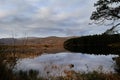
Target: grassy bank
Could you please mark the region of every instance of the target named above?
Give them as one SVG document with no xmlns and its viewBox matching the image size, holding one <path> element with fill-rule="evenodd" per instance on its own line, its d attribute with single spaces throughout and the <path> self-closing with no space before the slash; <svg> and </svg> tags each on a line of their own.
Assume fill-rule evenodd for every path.
<svg viewBox="0 0 120 80">
<path fill-rule="evenodd" d="M 120 80 L 120 75 L 117 73 L 103 73 L 95 71 L 87 73 L 77 73 L 73 71 L 70 71 L 67 75 L 63 77 L 63 76 L 59 77 L 55 77 L 53 76 L 54 77 L 45 78 L 41 76 L 41 77 L 36 76 L 38 75 L 38 72 L 36 71 L 31 70 L 27 72 L 20 71 L 16 73 L 13 73 L 12 70 L 8 69 L 3 65 L 0 65 L 0 80 Z"/>
</svg>

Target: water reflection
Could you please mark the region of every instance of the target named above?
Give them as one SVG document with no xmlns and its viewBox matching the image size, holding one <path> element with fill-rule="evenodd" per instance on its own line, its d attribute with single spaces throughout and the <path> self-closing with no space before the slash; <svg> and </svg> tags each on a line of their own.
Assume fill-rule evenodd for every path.
<svg viewBox="0 0 120 80">
<path fill-rule="evenodd" d="M 38 70 L 42 76 L 49 75 L 47 74 L 52 75 L 56 75 L 56 76 L 60 75 L 64 75 L 65 70 L 73 70 L 82 72 L 86 71 L 84 72 L 96 70 L 100 70 L 100 69 L 104 72 L 112 72 L 110 71 L 114 72 L 114 63 L 115 63 L 112 59 L 113 57 L 117 57 L 117 55 L 106 55 L 108 56 L 102 55 L 93 55 L 78 53 L 77 54 L 68 52 L 61 52 L 63 53 L 51 54 L 45 54 L 34 58 L 30 58 L 20 59 L 18 60 L 14 70 L 16 71 L 17 70 L 24 70 L 24 71 L 32 69 L 34 70 Z M 71 66 L 72 64 L 72 68 Z"/>
<path fill-rule="evenodd" d="M 111 54 L 115 55 L 113 54 L 119 55 L 120 51 L 120 35 L 118 34 L 114 34 L 116 35 L 100 35 L 86 36 L 76 38 L 72 38 L 65 41 L 64 44 L 64 48 L 70 51 L 74 52 L 78 52 L 90 54 L 98 54 L 96 55 L 101 54 L 107 55 Z"/>
</svg>

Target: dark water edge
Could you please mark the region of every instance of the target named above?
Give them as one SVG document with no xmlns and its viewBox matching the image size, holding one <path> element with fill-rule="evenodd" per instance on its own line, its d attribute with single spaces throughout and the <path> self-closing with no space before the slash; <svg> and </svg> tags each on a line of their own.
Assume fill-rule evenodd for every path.
<svg viewBox="0 0 120 80">
<path fill-rule="evenodd" d="M 110 55 L 108 54 L 119 55 L 120 53 L 120 35 L 116 34 L 114 35 L 100 35 L 86 36 L 81 37 L 77 38 L 73 38 L 69 39 L 68 40 L 64 42 L 64 48 L 69 51 L 74 52 L 78 52 L 90 54 L 103 55 Z"/>
</svg>

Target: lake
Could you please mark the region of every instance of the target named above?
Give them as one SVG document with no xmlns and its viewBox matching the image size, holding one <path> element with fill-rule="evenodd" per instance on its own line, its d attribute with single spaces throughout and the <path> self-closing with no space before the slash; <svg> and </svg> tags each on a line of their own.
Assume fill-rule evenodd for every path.
<svg viewBox="0 0 120 80">
<path fill-rule="evenodd" d="M 39 74 L 42 76 L 59 76 L 63 75 L 63 76 L 65 75 L 65 71 L 68 70 L 73 70 L 77 72 L 87 72 L 97 70 L 97 71 L 101 71 L 106 73 L 107 72 L 114 72 L 114 65 L 115 63 L 112 58 L 117 57 L 117 55 L 94 55 L 86 54 L 69 52 L 65 51 L 67 52 L 49 53 L 45 53 L 32 58 L 28 58 L 18 59 L 16 64 L 14 68 L 14 71 L 22 70 L 24 71 L 31 70 L 31 69 L 39 71 Z"/>
</svg>

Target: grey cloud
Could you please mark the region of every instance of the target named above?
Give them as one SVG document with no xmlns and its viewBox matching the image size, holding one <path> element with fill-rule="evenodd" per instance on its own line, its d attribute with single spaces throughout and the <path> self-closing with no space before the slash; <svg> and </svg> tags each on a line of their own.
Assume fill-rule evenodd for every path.
<svg viewBox="0 0 120 80">
<path fill-rule="evenodd" d="M 6 14 L 4 15 L 0 14 L 0 16 L 4 16 L 2 17 L 0 17 L 0 23 L 1 29 L 0 34 L 8 34 L 2 31 L 10 32 L 16 30 L 18 34 L 23 34 L 21 33 L 26 32 L 31 35 L 32 33 L 33 37 L 35 35 L 40 35 L 38 36 L 44 35 L 48 36 L 57 35 L 57 36 L 64 35 L 64 36 L 71 35 L 80 35 L 93 32 L 94 33 L 96 33 L 97 28 L 94 30 L 90 30 L 96 27 L 90 28 L 88 25 L 90 16 L 92 11 L 93 1 L 91 0 L 73 0 L 69 1 L 61 0 L 6 0 L 2 1 L 0 0 L 0 4 L 4 4 L 5 8 L 6 11 L 3 10 Z M 12 7 L 10 8 L 8 7 L 12 5 Z M 11 14 L 7 14 L 9 11 L 10 13 Z M 9 10 L 12 9 L 12 11 Z M 15 8 L 12 8 L 13 7 Z"/>
</svg>

